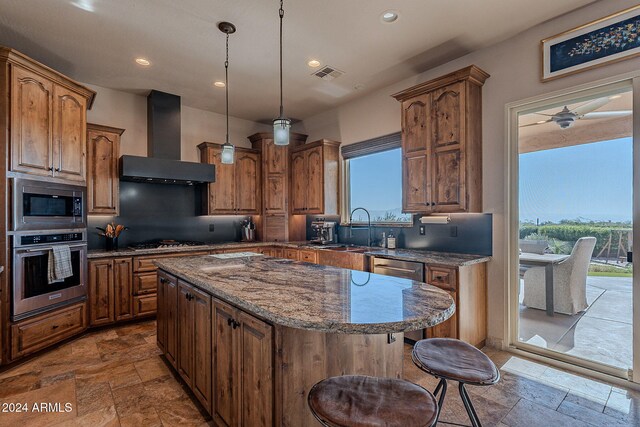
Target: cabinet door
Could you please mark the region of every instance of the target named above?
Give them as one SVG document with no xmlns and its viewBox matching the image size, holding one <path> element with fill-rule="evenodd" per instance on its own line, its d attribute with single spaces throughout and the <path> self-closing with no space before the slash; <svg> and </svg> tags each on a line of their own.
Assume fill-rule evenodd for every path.
<svg viewBox="0 0 640 427">
<path fill-rule="evenodd" d="M 112 260 L 99 260 L 89 262 L 89 298 L 90 326 L 96 326 L 111 323 L 115 321 L 114 312 L 114 295 L 113 264 Z"/>
<path fill-rule="evenodd" d="M 53 148 L 53 158 L 54 176 L 72 181 L 84 182 L 86 178 L 86 99 L 81 96 L 58 85 L 54 85 L 53 98 L 53 136 L 52 140 Z"/>
<path fill-rule="evenodd" d="M 432 94 L 431 113 L 432 130 L 431 135 L 431 170 L 432 190 L 431 199 L 435 212 L 457 212 L 466 210 L 465 167 L 464 130 L 465 102 L 464 83 L 456 83 L 437 90 Z"/>
<path fill-rule="evenodd" d="M 210 412 L 211 410 L 211 391 L 212 387 L 211 376 L 211 358 L 212 354 L 211 333 L 212 324 L 211 319 L 211 296 L 196 289 L 192 288 L 191 292 L 194 298 L 190 302 L 193 306 L 194 318 L 194 322 L 191 328 L 194 334 L 193 355 L 194 359 L 193 364 L 193 379 L 192 390 L 203 406 Z"/>
<path fill-rule="evenodd" d="M 427 213 L 431 211 L 430 192 L 429 140 L 429 94 L 417 97 L 402 104 L 402 142 L 403 164 L 403 212 Z"/>
<path fill-rule="evenodd" d="M 165 305 L 166 327 L 166 339 L 165 356 L 172 366 L 177 369 L 178 343 L 178 284 L 176 278 L 167 276 L 165 286 Z"/>
<path fill-rule="evenodd" d="M 236 164 L 222 164 L 221 159 L 221 150 L 208 148 L 208 163 L 215 165 L 215 182 L 209 184 L 209 214 L 235 214 L 235 172 Z"/>
<path fill-rule="evenodd" d="M 273 426 L 273 327 L 245 313 L 238 311 L 237 320 L 240 324 L 238 331 L 239 350 L 237 356 L 240 369 L 239 376 L 241 382 L 238 402 L 241 406 L 240 413 L 240 426 Z"/>
<path fill-rule="evenodd" d="M 306 208 L 307 183 L 306 162 L 305 152 L 297 152 L 292 154 L 291 159 L 291 181 L 292 185 L 291 192 L 291 209 L 293 214 L 306 214 Z"/>
<path fill-rule="evenodd" d="M 266 214 L 287 214 L 287 175 L 288 147 L 284 146 L 276 146 L 272 141 L 268 141 L 263 146 L 263 151 L 262 155 L 264 168 L 264 178 L 266 181 L 264 187 L 265 191 L 263 197 L 264 210 Z"/>
<path fill-rule="evenodd" d="M 157 327 L 157 345 L 162 351 L 164 354 L 166 351 L 167 329 L 166 300 L 166 286 L 167 279 L 163 273 L 159 273 L 157 279 L 157 315 L 156 319 Z"/>
<path fill-rule="evenodd" d="M 177 370 L 187 384 L 192 388 L 193 380 L 193 354 L 194 342 L 193 338 L 194 310 L 194 305 L 189 299 L 194 289 L 189 285 L 179 280 L 178 285 L 178 345 Z"/>
<path fill-rule="evenodd" d="M 306 173 L 307 177 L 306 202 L 306 207 L 305 212 L 308 214 L 320 214 L 324 213 L 324 167 L 322 147 L 317 147 L 306 151 Z"/>
<path fill-rule="evenodd" d="M 260 176 L 260 155 L 256 153 L 246 153 L 240 152 L 236 154 L 236 162 L 235 166 L 236 170 L 236 185 L 235 190 L 236 205 L 235 205 L 237 213 L 244 214 L 260 214 L 261 193 Z"/>
<path fill-rule="evenodd" d="M 11 171 L 20 172 L 44 176 L 52 175 L 53 163 L 51 155 L 52 133 L 52 110 L 53 84 L 39 75 L 17 66 L 13 65 L 11 69 L 12 74 L 11 87 Z"/>
<path fill-rule="evenodd" d="M 130 258 L 126 259 L 117 259 L 113 261 L 114 277 L 114 303 L 115 319 L 116 321 L 129 319 L 133 317 L 133 302 L 132 297 L 133 293 L 132 286 L 132 262 Z"/>
<path fill-rule="evenodd" d="M 120 134 L 103 131 L 88 129 L 87 168 L 87 186 L 88 214 L 105 214 L 118 215 L 119 209 L 119 188 L 118 165 Z"/>
<path fill-rule="evenodd" d="M 221 426 L 238 426 L 238 412 L 239 408 L 237 403 L 238 393 L 238 373 L 236 357 L 236 347 L 237 343 L 234 337 L 233 323 L 236 310 L 229 305 L 218 300 L 213 300 L 213 352 L 212 373 L 213 383 L 212 414 L 215 424 Z"/>
</svg>

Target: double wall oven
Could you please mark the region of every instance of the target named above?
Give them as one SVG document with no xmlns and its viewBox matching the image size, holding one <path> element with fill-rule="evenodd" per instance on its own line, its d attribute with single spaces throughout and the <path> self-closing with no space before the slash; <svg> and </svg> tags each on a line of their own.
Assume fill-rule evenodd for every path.
<svg viewBox="0 0 640 427">
<path fill-rule="evenodd" d="M 52 309 L 86 299 L 88 278 L 87 269 L 87 244 L 85 187 L 16 178 L 13 182 L 12 209 L 13 219 L 12 247 L 13 253 L 12 320 L 19 320 Z M 49 283 L 48 276 L 49 260 L 55 246 L 65 245 L 69 247 L 72 272 L 71 276 L 59 282 Z"/>
</svg>

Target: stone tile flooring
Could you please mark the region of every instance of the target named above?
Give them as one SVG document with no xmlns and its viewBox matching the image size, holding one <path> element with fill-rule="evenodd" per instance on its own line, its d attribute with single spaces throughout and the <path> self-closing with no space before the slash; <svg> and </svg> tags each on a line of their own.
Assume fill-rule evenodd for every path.
<svg viewBox="0 0 640 427">
<path fill-rule="evenodd" d="M 163 361 L 155 344 L 155 321 L 150 321 L 90 333 L 0 374 L 0 403 L 28 403 L 30 411 L 26 413 L 0 413 L 0 426 L 205 426 L 213 424 L 193 398 Z M 502 380 L 492 387 L 469 387 L 469 392 L 484 426 L 625 426 L 640 425 L 640 392 L 627 390 L 572 374 L 499 351 L 487 350 L 487 354 L 501 367 Z M 442 421 L 470 425 L 456 389 L 452 383 L 443 410 Z M 406 346 L 405 377 L 432 390 L 438 382 L 416 368 L 410 360 L 410 346 Z M 33 404 L 43 402 L 62 403 L 61 412 L 33 412 Z M 69 412 L 64 411 L 64 403 L 72 404 Z"/>
</svg>

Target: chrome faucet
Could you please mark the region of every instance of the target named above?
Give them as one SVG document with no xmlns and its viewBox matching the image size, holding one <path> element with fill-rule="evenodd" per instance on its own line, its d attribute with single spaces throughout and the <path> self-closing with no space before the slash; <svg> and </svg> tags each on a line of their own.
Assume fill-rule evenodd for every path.
<svg viewBox="0 0 640 427">
<path fill-rule="evenodd" d="M 352 234 L 353 226 L 353 220 L 352 222 L 353 217 L 353 213 L 358 210 L 362 210 L 367 214 L 368 222 L 367 229 L 368 227 L 368 242 L 367 246 L 371 248 L 371 219 L 370 214 L 368 210 L 362 207 L 358 207 L 354 209 L 351 212 L 349 219 L 349 237 L 353 237 L 353 232 Z"/>
</svg>

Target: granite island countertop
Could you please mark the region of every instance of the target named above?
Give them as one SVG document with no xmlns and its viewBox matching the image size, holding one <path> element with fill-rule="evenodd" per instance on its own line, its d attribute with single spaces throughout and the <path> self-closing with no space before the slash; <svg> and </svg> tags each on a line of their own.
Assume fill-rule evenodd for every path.
<svg viewBox="0 0 640 427">
<path fill-rule="evenodd" d="M 108 251 L 97 249 L 93 249 L 88 252 L 88 259 L 94 259 L 108 257 L 121 257 L 138 256 L 206 251 L 226 250 L 261 247 L 274 247 L 298 249 L 325 250 L 335 250 L 330 246 L 324 246 L 310 243 L 306 241 L 298 242 L 233 242 L 209 244 L 195 246 L 172 248 L 160 248 L 133 250 L 126 248 L 115 251 Z M 344 245 L 363 250 L 365 255 L 408 261 L 421 262 L 427 264 L 436 264 L 459 267 L 491 261 L 491 256 L 440 252 L 416 249 L 390 249 L 374 247 Z"/>
<path fill-rule="evenodd" d="M 436 287 L 415 281 L 370 273 L 270 257 L 262 255 L 224 259 L 217 258 L 213 255 L 159 259 L 154 262 L 160 269 L 185 281 L 220 299 L 272 323 L 293 328 L 333 333 L 375 334 L 405 332 L 434 326 L 448 319 L 455 312 L 455 303 L 448 293 Z"/>
</svg>

